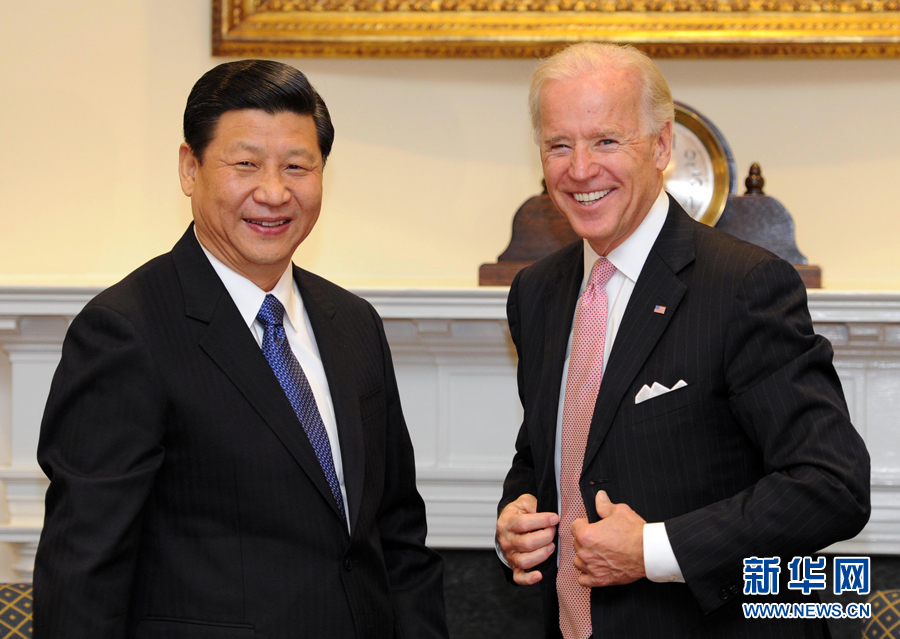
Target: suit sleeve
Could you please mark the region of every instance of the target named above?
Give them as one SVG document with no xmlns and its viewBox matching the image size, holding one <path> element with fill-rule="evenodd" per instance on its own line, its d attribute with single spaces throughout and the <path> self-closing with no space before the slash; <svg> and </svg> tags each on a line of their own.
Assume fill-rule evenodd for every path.
<svg viewBox="0 0 900 639">
<path fill-rule="evenodd" d="M 498 515 L 509 504 L 524 494 L 537 495 L 537 485 L 534 462 L 528 430 L 524 421 L 518 432 L 512 464 L 504 481 L 502 497 L 498 505 Z M 517 371 L 517 382 L 520 401 L 524 405 L 524 375 L 521 344 L 521 329 L 518 294 L 520 274 L 517 274 L 511 286 L 507 302 L 507 318 L 511 337 L 516 348 L 518 358 Z"/>
<path fill-rule="evenodd" d="M 781 260 L 765 259 L 747 274 L 738 290 L 730 320 L 723 363 L 731 413 L 756 448 L 762 452 L 765 474 L 756 484 L 726 500 L 665 522 L 672 546 L 687 583 L 705 613 L 713 611 L 742 588 L 743 558 L 775 556 L 786 558 L 812 554 L 835 542 L 856 535 L 869 517 L 869 457 L 864 444 L 851 423 L 838 376 L 832 364 L 833 352 L 828 341 L 814 333 L 806 302 L 805 289 L 793 266 Z"/>
<path fill-rule="evenodd" d="M 125 637 L 143 508 L 162 460 L 163 409 L 160 380 L 149 350 L 127 319 L 113 310 L 96 304 L 88 306 L 73 322 L 64 341 L 61 360 L 53 380 L 42 424 L 38 450 L 38 462 L 51 481 L 46 496 L 45 521 L 35 561 L 35 636 L 41 639 L 64 638 Z"/>
<path fill-rule="evenodd" d="M 381 321 L 376 312 L 370 307 L 378 328 L 384 362 L 386 417 L 385 485 L 382 502 L 378 512 L 378 527 L 389 579 L 395 615 L 395 638 L 400 639 L 444 639 L 448 637 L 443 591 L 443 561 L 440 555 L 425 545 L 427 530 L 425 506 L 416 486 L 416 474 L 414 452 L 402 411 L 390 350 Z"/>
<path fill-rule="evenodd" d="M 497 509 L 498 516 L 505 507 L 523 494 L 537 495 L 537 485 L 534 462 L 529 435 L 524 420 L 518 432 L 512 464 L 503 483 L 503 493 Z M 516 348 L 518 358 L 517 371 L 517 382 L 520 401 L 524 405 L 524 376 L 521 346 L 521 329 L 518 292 L 519 288 L 520 274 L 517 274 L 510 287 L 507 303 L 507 319 L 511 337 Z M 515 584 L 512 571 L 501 559 L 502 568 L 509 583 Z M 495 542 L 499 560 L 500 557 L 499 545 Z"/>
</svg>

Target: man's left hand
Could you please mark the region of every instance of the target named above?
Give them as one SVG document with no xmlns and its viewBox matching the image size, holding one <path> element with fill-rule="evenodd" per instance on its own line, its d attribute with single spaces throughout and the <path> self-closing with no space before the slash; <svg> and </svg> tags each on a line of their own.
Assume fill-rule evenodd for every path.
<svg viewBox="0 0 900 639">
<path fill-rule="evenodd" d="M 604 490 L 596 494 L 595 503 L 600 522 L 589 524 L 587 519 L 576 519 L 571 527 L 576 555 L 574 559 L 575 568 L 580 572 L 577 583 L 586 587 L 592 587 L 628 584 L 646 576 L 643 557 L 643 527 L 646 522 L 626 504 L 613 504 Z"/>
</svg>

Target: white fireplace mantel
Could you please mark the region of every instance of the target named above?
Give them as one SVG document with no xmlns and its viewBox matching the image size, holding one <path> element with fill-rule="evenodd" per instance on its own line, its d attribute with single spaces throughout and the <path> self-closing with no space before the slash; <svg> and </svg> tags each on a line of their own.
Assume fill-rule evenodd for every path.
<svg viewBox="0 0 900 639">
<path fill-rule="evenodd" d="M 521 418 L 515 379 L 516 356 L 508 335 L 505 317 L 506 288 L 455 289 L 358 289 L 354 292 L 369 300 L 383 317 L 393 353 L 405 414 L 416 449 L 418 484 L 428 507 L 429 544 L 438 547 L 492 548 L 496 506 Z M 41 415 L 66 328 L 74 316 L 101 289 L 85 287 L 0 287 L 0 477 L 6 492 L 0 495 L 0 540 L 15 551 L 5 567 L 0 558 L 0 580 L 30 579 L 42 518 L 46 480 L 34 461 Z M 829 338 L 835 346 L 836 362 L 854 422 L 867 443 L 872 457 L 872 517 L 866 529 L 855 539 L 838 544 L 829 550 L 867 554 L 900 554 L 900 292 L 809 291 L 809 307 L 817 331 Z"/>
</svg>

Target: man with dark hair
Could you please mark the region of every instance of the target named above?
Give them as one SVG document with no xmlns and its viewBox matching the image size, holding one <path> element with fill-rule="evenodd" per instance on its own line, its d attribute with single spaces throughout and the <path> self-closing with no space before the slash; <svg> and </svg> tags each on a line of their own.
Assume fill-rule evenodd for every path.
<svg viewBox="0 0 900 639">
<path fill-rule="evenodd" d="M 199 79 L 188 99 L 179 162 L 182 189 L 191 199 L 194 222 L 170 253 L 154 259 L 93 299 L 70 326 L 41 427 L 38 460 L 49 479 L 45 523 L 35 564 L 35 632 L 40 639 L 153 638 L 446 638 L 440 557 L 425 546 L 425 507 L 416 489 L 413 451 L 403 417 L 391 357 L 380 319 L 369 303 L 290 263 L 293 254 L 318 219 L 322 194 L 322 171 L 334 137 L 326 105 L 301 72 L 285 64 L 255 60 L 221 64 Z"/>
<path fill-rule="evenodd" d="M 205 74 L 196 82 L 188 98 L 183 120 L 185 142 L 197 158 L 202 158 L 207 146 L 212 139 L 218 119 L 224 112 L 254 109 L 273 114 L 284 111 L 311 116 L 316 129 L 317 139 L 324 163 L 330 154 L 334 136 L 334 129 L 325 103 L 308 81 L 304 74 L 290 66 L 275 62 L 259 60 L 248 60 L 220 65 Z"/>
</svg>

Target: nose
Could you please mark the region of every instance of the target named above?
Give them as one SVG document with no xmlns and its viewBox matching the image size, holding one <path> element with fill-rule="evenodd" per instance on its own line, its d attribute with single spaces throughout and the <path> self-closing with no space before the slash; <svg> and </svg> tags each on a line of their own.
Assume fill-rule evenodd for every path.
<svg viewBox="0 0 900 639">
<path fill-rule="evenodd" d="M 600 166 L 591 150 L 583 146 L 577 145 L 571 157 L 569 171 L 570 175 L 573 180 L 581 181 L 589 179 L 597 175 L 600 169 Z"/>
<path fill-rule="evenodd" d="M 290 198 L 290 193 L 286 187 L 281 172 L 277 170 L 264 170 L 260 176 L 260 181 L 254 191 L 253 196 L 254 201 L 258 203 L 273 207 L 278 207 L 288 202 Z"/>
</svg>

